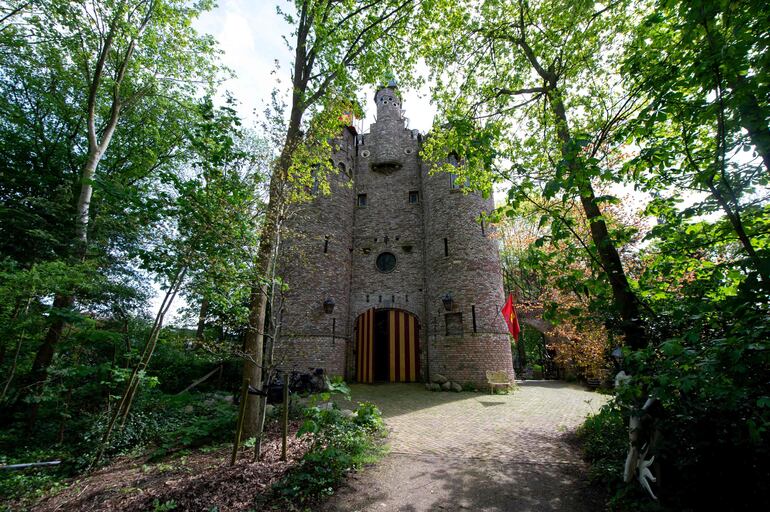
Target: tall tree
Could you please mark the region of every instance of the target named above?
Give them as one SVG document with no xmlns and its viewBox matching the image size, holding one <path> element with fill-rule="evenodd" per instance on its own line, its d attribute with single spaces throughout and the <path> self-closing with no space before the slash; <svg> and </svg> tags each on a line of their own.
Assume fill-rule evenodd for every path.
<svg viewBox="0 0 770 512">
<path fill-rule="evenodd" d="M 626 80 L 650 98 L 649 105 L 628 132 L 642 151 L 630 164 L 637 182 L 659 197 L 658 204 L 665 197 L 669 202 L 682 197 L 682 193 L 703 195 L 705 200 L 697 202 L 698 207 L 682 210 L 689 217 L 721 210 L 728 221 L 751 266 L 766 282 L 770 281 L 770 264 L 757 237 L 762 235 L 764 228 L 755 221 L 765 213 L 762 204 L 766 198 L 763 188 L 770 178 L 770 131 L 768 124 L 770 109 L 767 100 L 769 69 L 765 50 L 770 42 L 770 23 L 764 17 L 755 15 L 758 5 L 751 2 L 702 2 L 696 5 L 689 2 L 662 1 L 655 3 L 653 11 L 636 26 L 625 56 L 624 69 Z"/>
<path fill-rule="evenodd" d="M 22 11 L 14 16 L 13 43 L 23 48 L 29 58 L 28 65 L 50 71 L 53 85 L 66 94 L 65 102 L 73 106 L 80 121 L 69 134 L 73 147 L 85 139 L 80 156 L 79 182 L 73 207 L 71 236 L 61 256 L 72 258 L 73 262 L 82 261 L 87 257 L 92 196 L 99 166 L 118 131 L 123 115 L 153 97 L 182 97 L 192 95 L 199 86 L 193 82 L 211 83 L 216 70 L 212 40 L 197 34 L 190 22 L 201 10 L 211 6 L 210 2 L 191 4 L 183 0 L 111 0 L 97 3 L 76 3 L 52 1 L 36 2 L 30 12 Z M 37 353 L 33 366 L 32 379 L 42 386 L 64 327 L 63 317 L 53 321 Z M 56 293 L 54 307 L 69 310 L 75 304 L 75 294 Z M 36 417 L 32 406 L 31 423 Z"/>
<path fill-rule="evenodd" d="M 423 53 L 434 71 L 438 103 L 442 114 L 428 148 L 428 156 L 436 161 L 453 149 L 463 156 L 472 181 L 487 187 L 496 166 L 503 177 L 517 181 L 509 193 L 510 207 L 530 202 L 532 193 L 548 199 L 560 198 L 567 208 L 573 200 L 581 206 L 591 236 L 585 247 L 599 265 L 611 291 L 613 324 L 624 334 L 627 345 L 637 348 L 647 345 L 641 302 L 632 288 L 618 250 L 618 244 L 603 215 L 602 203 L 612 199 L 595 193 L 596 180 L 617 181 L 611 138 L 618 126 L 628 121 L 639 107 L 635 94 L 622 90 L 615 66 L 623 33 L 630 19 L 627 2 L 614 2 L 606 6 L 589 1 L 544 0 L 507 2 L 488 0 L 480 2 L 422 2 L 424 22 L 419 30 L 424 46 Z M 567 235 L 575 219 L 556 215 L 552 220 Z"/>
<path fill-rule="evenodd" d="M 290 97 L 286 124 L 279 154 L 271 174 L 269 201 L 258 250 L 254 284 L 251 291 L 249 324 L 244 345 L 246 356 L 243 375 L 259 388 L 263 383 L 264 328 L 271 287 L 270 272 L 278 234 L 291 193 L 290 183 L 309 175 L 312 166 L 326 161 L 330 147 L 327 141 L 343 127 L 340 119 L 362 84 L 380 81 L 399 55 L 398 49 L 413 7 L 413 0 L 389 0 L 378 2 L 362 0 L 294 0 L 292 12 L 284 13 L 284 17 L 294 28 L 292 35 L 293 56 Z M 247 437 L 259 436 L 261 412 L 258 397 L 250 396 L 246 407 L 244 432 Z"/>
</svg>

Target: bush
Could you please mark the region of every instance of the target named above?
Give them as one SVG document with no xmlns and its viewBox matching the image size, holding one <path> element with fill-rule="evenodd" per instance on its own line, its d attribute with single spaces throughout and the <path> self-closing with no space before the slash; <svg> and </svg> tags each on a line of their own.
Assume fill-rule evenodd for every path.
<svg viewBox="0 0 770 512">
<path fill-rule="evenodd" d="M 19 504 L 24 508 L 33 501 L 48 492 L 55 491 L 66 486 L 62 482 L 64 477 L 61 466 L 52 466 L 50 467 L 38 467 L 12 471 L 8 470 L 0 470 L 0 496 L 4 502 L 0 504 L 1 512 L 15 510 L 9 502 L 21 500 Z M 37 461 L 46 461 L 55 459 L 50 451 L 37 450 L 29 453 L 22 458 L 9 458 L 0 454 L 0 464 L 13 464 Z"/>
<path fill-rule="evenodd" d="M 628 431 L 622 412 L 615 402 L 611 402 L 601 408 L 598 413 L 588 416 L 586 420 L 578 429 L 577 434 L 582 443 L 585 457 L 591 464 L 590 477 L 592 481 L 604 483 L 610 489 L 622 481 L 623 465 L 628 448 Z"/>
<path fill-rule="evenodd" d="M 635 481 L 627 485 L 623 480 L 624 463 L 629 447 L 629 435 L 626 415 L 614 399 L 601 408 L 599 412 L 589 416 L 576 432 L 581 442 L 585 457 L 591 464 L 589 475 L 591 482 L 602 485 L 609 495 L 608 509 L 615 511 L 653 512 L 667 510 L 658 503 L 653 501 Z"/>
<path fill-rule="evenodd" d="M 382 448 L 377 445 L 375 441 L 383 432 L 383 423 L 380 412 L 372 403 L 360 403 L 352 417 L 345 417 L 335 405 L 329 409 L 311 407 L 305 410 L 305 420 L 297 435 L 311 435 L 311 447 L 298 466 L 275 486 L 275 491 L 284 499 L 290 502 L 305 504 L 321 497 L 331 495 L 348 471 L 355 469 L 366 463 L 374 462 L 382 453 Z"/>
<path fill-rule="evenodd" d="M 209 395 L 190 393 L 179 395 L 165 395 L 158 391 L 144 392 L 141 399 L 127 419 L 124 428 L 115 431 L 105 452 L 107 458 L 119 455 L 134 454 L 153 448 L 152 458 L 157 458 L 177 449 L 198 447 L 209 443 L 224 442 L 231 437 L 237 414 L 236 407 L 215 395 Z M 83 461 L 87 464 L 91 462 L 91 455 L 102 435 L 109 417 L 102 415 L 93 424 L 92 428 L 85 436 L 87 454 Z"/>
<path fill-rule="evenodd" d="M 636 377 L 619 389 L 616 398 L 596 415 L 589 417 L 579 430 L 586 456 L 592 464 L 591 477 L 606 486 L 611 496 L 610 505 L 613 510 L 661 510 L 672 511 L 723 510 L 747 510 L 754 503 L 770 503 L 770 490 L 765 483 L 770 480 L 770 394 L 761 379 L 766 379 L 766 354 L 753 354 L 750 359 L 740 358 L 741 353 L 756 351 L 768 343 L 755 341 L 745 347 L 745 341 L 727 338 L 702 344 L 696 351 L 683 340 L 671 339 L 654 348 L 638 351 L 629 356 L 629 365 Z M 663 413 L 654 423 L 661 436 L 653 449 L 659 480 L 654 486 L 660 502 L 653 502 L 636 481 L 626 484 L 622 480 L 623 466 L 628 447 L 627 415 L 642 403 L 647 394 L 657 397 Z"/>
</svg>

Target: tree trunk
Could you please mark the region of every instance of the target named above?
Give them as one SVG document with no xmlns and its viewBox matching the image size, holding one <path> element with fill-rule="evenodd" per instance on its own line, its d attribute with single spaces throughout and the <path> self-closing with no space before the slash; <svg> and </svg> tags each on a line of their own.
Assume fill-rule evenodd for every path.
<svg viewBox="0 0 770 512">
<path fill-rule="evenodd" d="M 579 193 L 584 212 L 589 223 L 592 240 L 596 248 L 601 264 L 611 286 L 615 307 L 620 317 L 621 323 L 620 327 L 625 336 L 626 345 L 634 349 L 644 348 L 647 342 L 638 299 L 631 289 L 616 247 L 610 235 L 598 204 L 590 179 L 578 175 L 580 170 L 576 154 L 572 151 L 573 141 L 570 132 L 565 108 L 555 83 L 550 83 L 551 87 L 548 91 L 549 104 L 556 119 L 558 136 L 562 145 L 561 150 L 562 156 L 567 163 L 570 174 L 577 178 Z"/>
<path fill-rule="evenodd" d="M 271 177 L 269 202 L 259 244 L 255 274 L 256 278 L 251 291 L 249 309 L 249 323 L 244 339 L 244 357 L 243 379 L 248 379 L 256 389 L 262 389 L 264 344 L 264 333 L 267 304 L 272 283 L 268 283 L 275 241 L 284 205 L 284 190 L 294 151 L 300 141 L 301 135 L 300 126 L 304 109 L 298 89 L 296 87 L 293 96 L 291 113 L 284 147 Z M 249 394 L 247 401 L 244 423 L 244 437 L 249 438 L 256 437 L 260 434 L 261 402 L 258 395 Z"/>
<path fill-rule="evenodd" d="M 199 314 L 199 318 L 197 326 L 196 335 L 196 341 L 199 341 L 203 339 L 206 323 L 206 321 L 209 303 L 208 299 L 204 298 L 201 303 Z"/>
<path fill-rule="evenodd" d="M 64 319 L 57 315 L 48 330 L 45 337 L 36 354 L 30 374 L 32 385 L 31 389 L 33 395 L 39 395 L 43 392 L 48 375 L 47 371 L 53 359 L 55 349 L 62 337 L 64 331 L 65 323 Z M 40 405 L 39 401 L 35 400 L 30 403 L 27 414 L 27 427 L 30 432 L 34 429 L 36 423 Z M 56 295 L 52 306 L 57 309 L 71 308 L 74 305 L 75 297 L 71 295 Z"/>
<path fill-rule="evenodd" d="M 87 248 L 90 205 L 93 189 L 92 182 L 97 167 L 102 155 L 98 148 L 90 148 L 87 162 L 81 174 L 81 187 L 76 209 L 76 242 L 78 245 L 76 253 L 80 260 L 85 258 Z"/>
<path fill-rule="evenodd" d="M 729 86 L 735 98 L 737 104 L 741 126 L 747 131 L 750 139 L 762 159 L 766 172 L 770 173 L 770 129 L 766 122 L 756 96 L 747 83 L 745 77 L 738 75 L 734 79 L 729 81 Z"/>
<path fill-rule="evenodd" d="M 158 337 L 163 325 L 164 318 L 170 308 L 177 293 L 183 282 L 188 268 L 185 266 L 178 270 L 168 289 L 160 306 L 140 359 L 135 366 L 129 379 L 125 390 L 111 416 L 97 450 L 96 455 L 90 467 L 98 466 L 119 416 L 121 419 L 121 429 L 127 417 L 140 382 L 140 373 L 146 369 L 154 352 Z"/>
<path fill-rule="evenodd" d="M 733 202 L 733 207 L 731 207 L 721 192 L 717 188 L 712 179 L 707 184 L 710 191 L 728 218 L 741 244 L 757 270 L 759 274 L 765 282 L 770 282 L 770 275 L 767 262 L 757 254 L 749 237 L 745 230 L 740 211 L 740 206 L 736 199 Z"/>
<path fill-rule="evenodd" d="M 646 347 L 646 339 L 638 301 L 629 284 L 618 252 L 609 234 L 600 209 L 596 203 L 594 192 L 590 184 L 585 184 L 585 191 L 581 190 L 581 203 L 589 222 L 592 239 L 596 247 L 601 262 L 611 286 L 615 305 L 621 320 L 621 328 L 625 336 L 626 344 L 635 350 Z"/>
</svg>

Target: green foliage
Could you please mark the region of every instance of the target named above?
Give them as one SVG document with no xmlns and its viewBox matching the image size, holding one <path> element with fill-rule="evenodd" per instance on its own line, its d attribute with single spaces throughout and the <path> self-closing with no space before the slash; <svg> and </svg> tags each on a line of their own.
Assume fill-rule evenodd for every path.
<svg viewBox="0 0 770 512">
<path fill-rule="evenodd" d="M 168 512 L 177 509 L 177 503 L 173 500 L 169 500 L 161 503 L 157 498 L 153 502 L 153 512 Z"/>
<path fill-rule="evenodd" d="M 293 503 L 306 504 L 324 496 L 331 495 L 348 471 L 358 468 L 363 464 L 374 462 L 384 451 L 375 441 L 383 434 L 384 425 L 379 411 L 372 403 L 360 403 L 352 418 L 345 417 L 336 406 L 332 408 L 324 409 L 313 407 L 306 409 L 304 422 L 297 435 L 310 435 L 312 446 L 299 465 L 275 486 L 275 491 L 283 498 Z"/>
<path fill-rule="evenodd" d="M 141 401 L 129 416 L 124 427 L 113 435 L 108 448 L 105 453 L 107 457 L 128 454 L 138 454 L 150 449 L 152 459 L 156 460 L 171 452 L 186 448 L 195 448 L 208 444 L 224 442 L 230 438 L 237 414 L 236 408 L 221 396 L 193 394 L 188 393 L 181 395 L 164 395 L 158 392 L 149 392 L 142 395 Z M 108 418 L 103 416 L 95 419 L 92 428 L 84 436 L 89 452 L 83 456 L 83 463 L 87 465 L 91 460 L 91 453 L 103 432 Z"/>
<path fill-rule="evenodd" d="M 623 473 L 623 464 L 628 448 L 628 431 L 625 417 L 616 402 L 611 402 L 606 405 L 596 414 L 589 415 L 585 422 L 579 428 L 577 433 L 582 442 L 585 456 L 591 464 L 590 476 L 594 481 L 598 481 L 607 486 L 617 486 L 622 481 Z"/>
<path fill-rule="evenodd" d="M 509 2 L 485 1 L 425 2 L 416 30 L 422 43 L 420 50 L 432 70 L 439 113 L 423 158 L 437 162 L 455 147 L 465 159 L 462 171 L 478 190 L 488 190 L 495 180 L 506 181 L 511 190 L 493 218 L 510 219 L 511 233 L 503 233 L 506 285 L 543 306 L 543 317 L 560 328 L 571 325 L 572 337 L 578 341 L 592 323 L 597 361 L 604 349 L 623 343 L 630 347 L 624 364 L 635 380 L 617 396 L 617 403 L 587 421 L 584 431 L 596 477 L 611 488 L 614 508 L 656 509 L 634 483 L 622 484 L 618 470 L 623 461 L 623 419 L 650 395 L 660 399 L 665 415 L 658 422 L 663 441 L 655 460 L 662 472 L 661 507 L 672 510 L 740 510 L 767 501 L 768 455 L 768 321 L 770 309 L 770 242 L 768 238 L 768 183 L 770 167 L 768 88 L 769 23 L 760 1 L 573 2 L 558 0 Z M 621 184 L 635 193 L 641 212 L 634 211 L 616 194 Z M 482 138 L 488 148 L 474 149 L 475 139 Z M 622 264 L 611 265 L 615 250 Z"/>
<path fill-rule="evenodd" d="M 31 468 L 11 471 L 7 470 L 0 471 L 0 494 L 4 502 L 0 504 L 0 511 L 4 512 L 13 510 L 10 506 L 11 501 L 18 501 L 24 504 L 30 504 L 36 499 L 50 492 L 55 492 L 66 487 L 64 480 L 64 473 L 59 466 Z M 32 450 L 20 456 L 14 456 L 0 455 L 0 464 L 13 464 L 53 460 L 61 454 L 56 454 L 49 450 Z"/>
</svg>

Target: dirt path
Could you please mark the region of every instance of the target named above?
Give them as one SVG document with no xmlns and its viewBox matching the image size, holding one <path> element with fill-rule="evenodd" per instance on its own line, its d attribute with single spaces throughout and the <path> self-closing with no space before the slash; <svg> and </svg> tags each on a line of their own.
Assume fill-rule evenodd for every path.
<svg viewBox="0 0 770 512">
<path fill-rule="evenodd" d="M 602 509 L 601 497 L 594 495 L 586 481 L 587 469 L 571 439 L 571 434 L 589 412 L 596 411 L 606 401 L 605 397 L 574 385 L 551 382 L 526 382 L 512 395 L 488 395 L 476 393 L 429 393 L 421 385 L 404 384 L 353 386 L 353 400 L 370 401 L 380 406 L 390 431 L 391 453 L 377 465 L 355 476 L 321 509 L 328 511 L 432 511 L 436 510 L 509 511 L 553 511 L 588 512 Z"/>
</svg>

